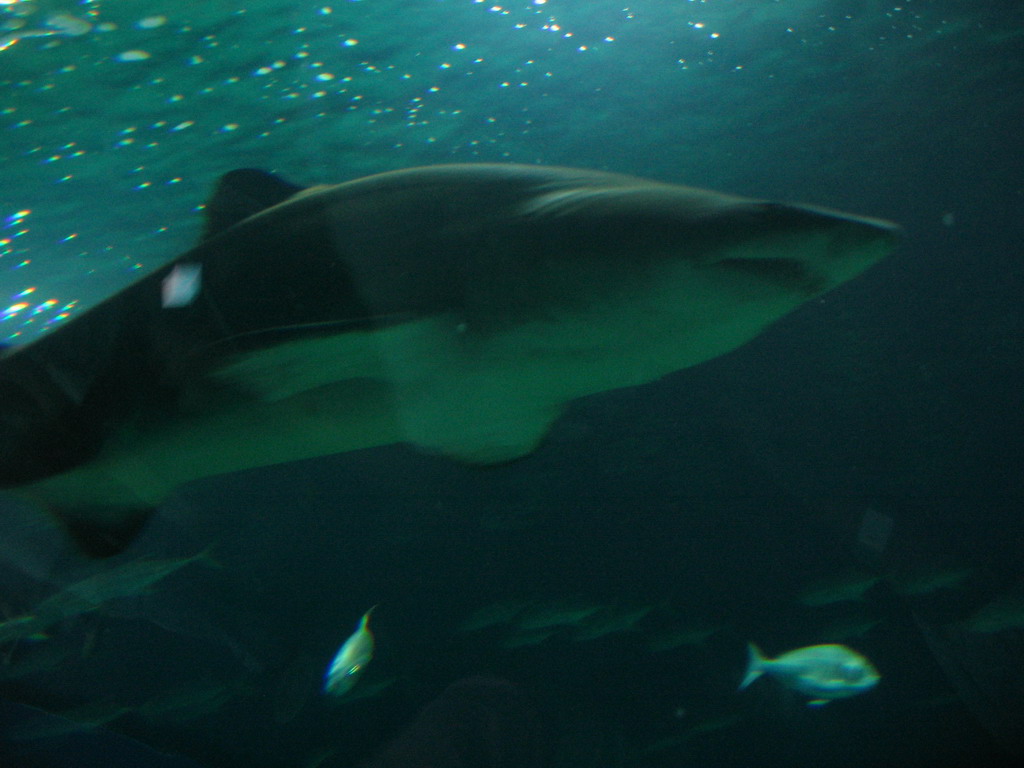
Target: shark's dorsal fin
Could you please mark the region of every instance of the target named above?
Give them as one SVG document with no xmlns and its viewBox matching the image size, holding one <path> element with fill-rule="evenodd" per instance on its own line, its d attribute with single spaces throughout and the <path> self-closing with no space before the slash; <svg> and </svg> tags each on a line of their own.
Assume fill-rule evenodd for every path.
<svg viewBox="0 0 1024 768">
<path fill-rule="evenodd" d="M 269 172 L 258 169 L 246 168 L 231 171 L 221 176 L 212 195 L 206 204 L 206 224 L 203 234 L 204 240 L 214 236 L 243 220 L 259 212 L 282 202 L 302 191 L 304 187 L 293 184 Z"/>
</svg>

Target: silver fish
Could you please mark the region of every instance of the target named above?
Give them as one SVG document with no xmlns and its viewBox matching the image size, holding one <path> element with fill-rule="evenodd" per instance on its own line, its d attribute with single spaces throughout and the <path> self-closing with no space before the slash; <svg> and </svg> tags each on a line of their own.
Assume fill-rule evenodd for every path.
<svg viewBox="0 0 1024 768">
<path fill-rule="evenodd" d="M 875 575 L 857 572 L 850 572 L 826 581 L 819 581 L 802 590 L 799 597 L 799 603 L 809 607 L 819 607 L 847 601 L 858 601 L 863 599 L 866 592 L 880 581 L 880 577 Z"/>
<path fill-rule="evenodd" d="M 33 613 L 48 624 L 98 610 L 111 601 L 146 594 L 154 585 L 180 570 L 194 563 L 201 562 L 216 568 L 221 567 L 211 555 L 208 549 L 194 555 L 177 558 L 142 558 L 102 570 L 86 578 L 68 585 L 36 606 Z"/>
<path fill-rule="evenodd" d="M 342 645 L 334 657 L 325 675 L 323 692 L 333 696 L 341 696 L 351 690 L 373 656 L 375 648 L 374 638 L 368 627 L 368 621 L 376 606 L 372 606 L 362 617 L 355 631 Z"/>
<path fill-rule="evenodd" d="M 867 691 L 878 683 L 880 676 L 871 662 L 862 655 L 843 645 L 830 644 L 810 646 L 790 651 L 774 659 L 766 658 L 756 645 L 748 643 L 749 663 L 739 689 L 743 690 L 764 673 L 777 679 L 784 685 L 809 697 L 808 706 L 821 706 L 835 699 L 849 697 Z"/>
</svg>

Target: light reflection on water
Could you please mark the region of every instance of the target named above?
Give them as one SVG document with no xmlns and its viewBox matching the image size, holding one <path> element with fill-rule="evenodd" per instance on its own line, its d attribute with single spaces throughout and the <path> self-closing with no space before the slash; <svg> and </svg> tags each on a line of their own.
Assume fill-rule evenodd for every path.
<svg viewBox="0 0 1024 768">
<path fill-rule="evenodd" d="M 617 148 L 586 140 L 595 123 L 628 148 L 645 109 L 663 110 L 657 100 L 690 102 L 678 121 L 680 138 L 708 123 L 698 112 L 708 100 L 707 73 L 733 73 L 742 89 L 777 88 L 786 53 L 832 43 L 852 21 L 811 12 L 802 4 L 761 8 L 728 1 L 636 4 L 461 0 L 418 5 L 398 15 L 390 4 L 345 2 L 310 4 L 268 0 L 225 9 L 214 2 L 161 7 L 101 0 L 30 2 L 0 2 L 0 34 L 9 42 L 0 53 L 0 155 L 6 181 L 0 192 L 0 341 L 20 342 L 109 294 L 188 248 L 201 228 L 198 213 L 218 175 L 239 166 L 273 167 L 303 183 L 334 182 L 387 169 L 437 162 L 504 161 L 612 166 Z M 56 303 L 33 315 L 34 307 L 14 311 L 18 292 L 35 285 Z M 767 59 L 757 46 L 769 42 L 781 55 Z M 650 168 L 610 168 L 642 173 Z M 877 34 L 862 45 L 879 45 Z"/>
</svg>

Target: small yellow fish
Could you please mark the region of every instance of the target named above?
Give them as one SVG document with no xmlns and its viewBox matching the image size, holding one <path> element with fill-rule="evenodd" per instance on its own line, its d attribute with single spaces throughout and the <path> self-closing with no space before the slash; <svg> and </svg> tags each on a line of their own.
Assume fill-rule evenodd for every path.
<svg viewBox="0 0 1024 768">
<path fill-rule="evenodd" d="M 325 675 L 323 690 L 326 694 L 341 696 L 348 692 L 355 684 L 364 668 L 372 659 L 374 651 L 374 638 L 368 627 L 369 617 L 377 606 L 375 605 L 363 615 L 355 631 L 342 645 L 333 659 Z"/>
</svg>

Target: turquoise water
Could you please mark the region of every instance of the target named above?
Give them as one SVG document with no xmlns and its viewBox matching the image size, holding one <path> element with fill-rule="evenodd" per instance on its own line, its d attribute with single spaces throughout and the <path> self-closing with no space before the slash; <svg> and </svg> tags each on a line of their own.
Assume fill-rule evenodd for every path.
<svg viewBox="0 0 1024 768">
<path fill-rule="evenodd" d="M 68 550 L 61 534 L 12 500 L 2 500 L 0 611 L 14 619 L 91 574 L 140 557 L 185 558 L 210 547 L 216 565 L 194 562 L 139 590 L 107 597 L 32 636 L 0 634 L 0 695 L 41 712 L 0 712 L 5 757 L 14 765 L 74 765 L 95 750 L 113 765 L 132 764 L 119 737 L 208 766 L 354 766 L 376 754 L 454 681 L 490 673 L 525 690 L 544 747 L 538 765 L 563 766 L 968 766 L 1012 758 L 1021 697 L 1022 377 L 1024 358 L 1020 252 L 1024 178 L 1019 139 L 1024 18 L 1019 2 L 825 0 L 579 1 L 369 0 L 333 2 L 158 3 L 147 0 L 0 2 L 0 341 L 14 346 L 60 329 L 89 307 L 192 247 L 202 228 L 203 207 L 220 175 L 239 167 L 267 168 L 300 185 L 333 183 L 383 171 L 439 163 L 511 162 L 601 169 L 763 198 L 804 202 L 895 220 L 907 231 L 900 251 L 853 282 L 810 303 L 737 352 L 642 388 L 577 401 L 538 453 L 508 466 L 476 471 L 394 446 L 200 481 L 180 489 L 119 561 L 91 564 Z M 834 638 L 867 655 L 883 676 L 876 690 L 814 710 L 768 679 L 738 694 L 749 639 L 772 655 Z M 379 651 L 347 701 L 320 695 L 320 675 L 371 604 Z M 876 550 L 858 540 L 871 509 L 893 526 Z M 519 626 L 528 611 L 588 615 L 553 627 Z M 458 627 L 488 606 L 502 619 L 473 632 Z"/>
</svg>

